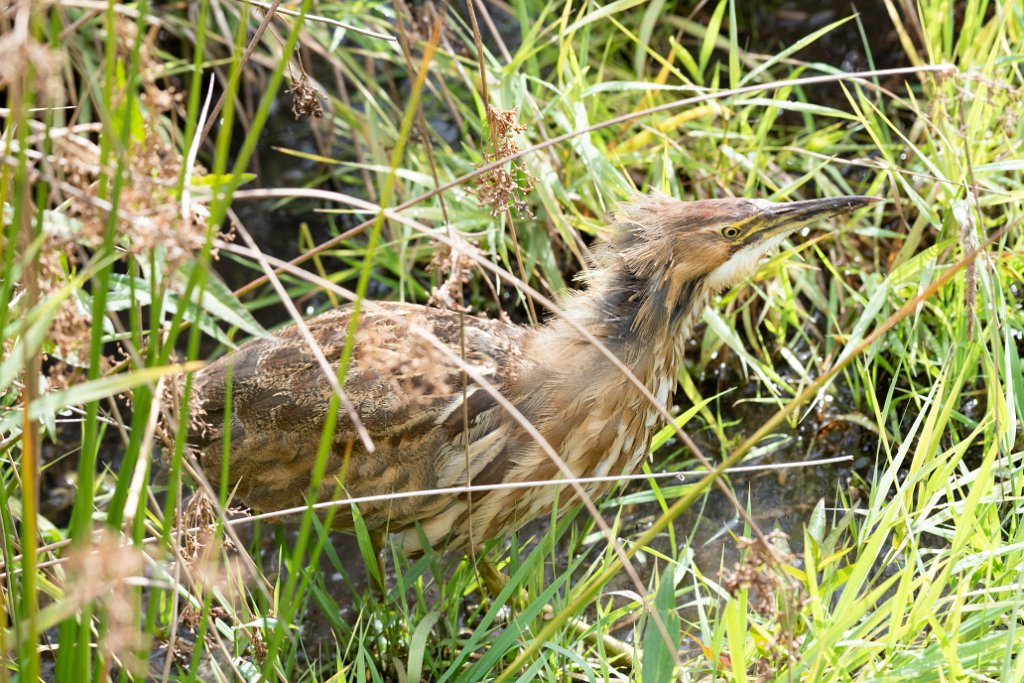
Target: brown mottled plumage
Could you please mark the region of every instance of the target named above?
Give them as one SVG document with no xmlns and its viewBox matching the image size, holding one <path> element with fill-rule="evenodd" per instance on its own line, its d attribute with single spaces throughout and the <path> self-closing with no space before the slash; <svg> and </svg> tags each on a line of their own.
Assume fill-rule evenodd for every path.
<svg viewBox="0 0 1024 683">
<path fill-rule="evenodd" d="M 567 297 L 564 312 L 537 329 L 410 304 L 378 303 L 363 310 L 344 387 L 375 446 L 372 454 L 365 451 L 344 411 L 340 415 L 319 499 L 331 499 L 339 483 L 348 496 L 357 497 L 459 486 L 559 479 L 558 467 L 497 400 L 462 371 L 458 362 L 421 337 L 425 330 L 494 386 L 536 428 L 578 477 L 632 473 L 641 465 L 659 414 L 613 363 L 566 321 L 570 319 L 594 335 L 665 405 L 673 391 L 685 341 L 710 296 L 752 274 L 760 257 L 793 231 L 813 220 L 831 217 L 866 204 L 870 198 L 845 197 L 778 204 L 761 200 L 731 199 L 682 202 L 661 195 L 637 199 L 623 209 L 585 278 L 587 289 Z M 189 434 L 206 474 L 216 483 L 220 474 L 227 370 L 231 363 L 232 389 L 230 484 L 253 509 L 270 511 L 304 504 L 332 388 L 294 324 L 268 338 L 256 339 L 197 373 L 194 391 L 202 425 Z M 471 506 L 466 493 L 401 498 L 358 506 L 369 529 L 393 533 L 406 552 L 422 551 L 419 525 L 431 546 L 461 548 L 480 543 L 550 511 L 560 487 L 540 486 L 473 492 Z M 352 311 L 347 306 L 308 320 L 308 328 L 331 363 L 339 361 Z M 338 528 L 351 528 L 351 515 L 343 505 L 336 518 Z M 610 483 L 584 485 L 591 497 L 608 491 Z M 574 497 L 563 490 L 559 503 L 563 509 Z M 352 448 L 347 471 L 342 468 L 346 448 Z M 464 424 L 469 426 L 467 455 Z"/>
</svg>

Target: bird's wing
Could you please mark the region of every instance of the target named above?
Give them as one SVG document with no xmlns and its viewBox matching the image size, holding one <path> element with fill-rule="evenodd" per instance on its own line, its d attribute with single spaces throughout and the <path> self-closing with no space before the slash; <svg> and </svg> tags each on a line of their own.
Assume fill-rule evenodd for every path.
<svg viewBox="0 0 1024 683">
<path fill-rule="evenodd" d="M 390 451 L 413 444 L 416 434 L 427 434 L 450 417 L 462 404 L 465 384 L 474 384 L 464 377 L 459 358 L 500 388 L 517 370 L 525 329 L 513 324 L 409 304 L 368 304 L 361 313 L 343 389 L 376 447 Z M 231 423 L 231 480 L 249 470 L 260 471 L 260 476 L 248 475 L 249 482 L 265 476 L 261 470 L 300 461 L 311 467 L 333 393 L 332 385 L 299 329 L 293 325 L 270 337 L 255 339 L 198 372 L 194 384 L 189 444 L 198 450 L 208 475 L 215 481 L 222 450 L 225 422 Z M 307 321 L 306 326 L 335 372 L 342 355 L 352 312 L 348 305 Z M 335 449 L 353 448 L 353 455 L 363 452 L 353 425 L 342 407 L 334 436 Z M 231 415 L 227 416 L 229 376 Z M 464 410 L 458 411 L 460 432 Z"/>
</svg>

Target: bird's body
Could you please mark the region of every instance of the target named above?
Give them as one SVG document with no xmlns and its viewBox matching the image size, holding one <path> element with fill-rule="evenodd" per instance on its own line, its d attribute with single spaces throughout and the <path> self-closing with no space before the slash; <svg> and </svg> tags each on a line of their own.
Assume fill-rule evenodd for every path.
<svg viewBox="0 0 1024 683">
<path fill-rule="evenodd" d="M 613 476 L 637 471 L 645 455 L 660 413 L 610 357 L 576 330 L 580 326 L 612 353 L 664 406 L 672 395 L 685 341 L 711 295 L 752 273 L 760 256 L 809 219 L 830 216 L 865 203 L 862 197 L 781 204 L 752 200 L 725 200 L 685 203 L 663 197 L 648 197 L 627 206 L 586 277 L 587 290 L 569 296 L 562 313 L 536 329 L 411 304 L 377 303 L 362 310 L 343 387 L 374 444 L 372 454 L 364 448 L 345 412 L 340 413 L 319 498 L 352 497 L 383 496 L 382 500 L 358 505 L 367 527 L 395 535 L 406 553 L 422 551 L 422 536 L 431 547 L 462 548 L 480 543 L 551 511 L 557 495 L 559 509 L 566 509 L 576 497 L 572 490 L 554 486 L 529 486 L 387 499 L 387 494 L 452 487 L 555 480 L 564 473 L 520 420 L 530 423 L 577 477 Z M 258 510 L 270 511 L 304 504 L 333 387 L 295 325 L 272 337 L 257 339 L 198 372 L 194 388 L 198 419 L 189 437 L 208 476 L 217 482 L 221 468 L 228 366 L 232 381 L 230 482 L 239 497 Z M 344 306 L 306 322 L 325 356 L 336 364 L 341 356 L 353 309 Z M 583 489 L 592 497 L 608 491 L 611 483 L 587 483 Z M 344 505 L 335 526 L 350 529 L 353 520 Z M 790 216 L 785 207 L 804 207 Z"/>
</svg>

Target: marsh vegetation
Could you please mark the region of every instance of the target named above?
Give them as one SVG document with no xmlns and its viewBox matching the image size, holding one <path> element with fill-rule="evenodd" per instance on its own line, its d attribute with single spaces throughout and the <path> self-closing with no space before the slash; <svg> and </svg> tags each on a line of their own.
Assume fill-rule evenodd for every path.
<svg viewBox="0 0 1024 683">
<path fill-rule="evenodd" d="M 306 0 L 289 6 L 242 0 L 32 3 L 24 0 L 0 9 L 0 342 L 1 682 L 48 680 L 300 681 L 665 680 L 1024 680 L 1021 601 L 1024 554 L 1024 229 L 1024 17 L 1018 0 L 872 0 L 853 15 L 847 2 L 607 2 L 334 3 Z M 377 568 L 366 532 L 342 537 L 309 509 L 253 517 L 223 487 L 204 487 L 187 450 L 189 373 L 246 339 L 353 299 L 429 302 L 529 324 L 550 315 L 527 289 L 555 300 L 571 287 L 615 205 L 648 189 L 683 198 L 754 196 L 782 200 L 851 193 L 883 198 L 837 230 L 801 234 L 708 309 L 689 343 L 674 402 L 675 425 L 658 433 L 644 474 L 597 503 L 630 567 L 585 511 L 540 521 L 479 550 L 510 577 L 498 600 L 482 592 L 472 558 L 438 552 L 411 561 L 389 548 L 382 596 L 371 590 Z M 743 510 L 715 489 L 724 480 Z M 501 278 L 466 255 L 497 266 Z"/>
</svg>

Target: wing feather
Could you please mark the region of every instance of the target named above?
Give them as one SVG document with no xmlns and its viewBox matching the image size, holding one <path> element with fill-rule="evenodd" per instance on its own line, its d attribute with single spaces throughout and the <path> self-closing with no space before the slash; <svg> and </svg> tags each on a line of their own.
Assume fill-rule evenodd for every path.
<svg viewBox="0 0 1024 683">
<path fill-rule="evenodd" d="M 340 412 L 328 465 L 331 491 L 341 473 L 346 451 L 351 455 L 342 486 L 352 494 L 432 486 L 440 451 L 461 432 L 467 416 L 471 425 L 494 405 L 475 385 L 464 387 L 465 378 L 457 358 L 462 357 L 499 388 L 515 376 L 525 328 L 507 323 L 409 304 L 376 304 L 361 313 L 350 363 L 343 387 L 376 447 L 374 454 L 365 453 L 345 412 Z M 271 510 L 300 504 L 308 486 L 333 389 L 319 364 L 297 328 L 291 325 L 272 337 L 256 339 L 198 372 L 194 386 L 197 417 L 188 437 L 211 481 L 218 482 L 225 424 L 231 427 L 230 484 L 252 508 Z M 335 370 L 342 355 L 352 311 L 348 306 L 316 316 L 305 324 Z M 232 408 L 230 418 L 225 412 L 229 376 Z M 447 350 L 447 354 L 423 337 L 428 333 Z M 471 398 L 462 407 L 464 394 Z"/>
</svg>

